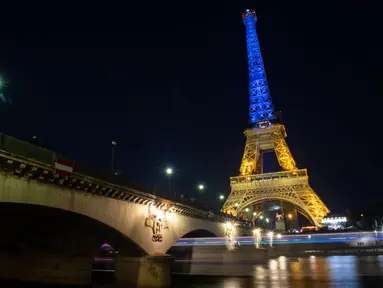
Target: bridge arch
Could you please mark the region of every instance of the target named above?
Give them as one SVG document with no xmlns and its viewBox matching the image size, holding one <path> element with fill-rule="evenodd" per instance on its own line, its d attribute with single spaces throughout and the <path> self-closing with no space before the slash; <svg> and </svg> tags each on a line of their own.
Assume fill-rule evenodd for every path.
<svg viewBox="0 0 383 288">
<path fill-rule="evenodd" d="M 97 220 L 71 211 L 40 205 L 0 201 L 0 219 L 8 219 L 2 223 L 3 236 L 0 239 L 0 247 L 12 246 L 11 250 L 15 253 L 26 253 L 78 255 L 89 256 L 94 257 L 99 251 L 101 246 L 106 243 L 111 244 L 119 253 L 133 257 L 141 257 L 147 254 L 139 245 L 129 238 L 122 234 L 116 229 Z"/>
<path fill-rule="evenodd" d="M 197 230 L 193 230 L 183 235 L 181 238 L 205 238 L 209 237 L 210 238 L 216 237 L 218 236 L 214 233 L 208 230 L 204 229 L 195 229 Z"/>
<path fill-rule="evenodd" d="M 275 200 L 283 201 L 291 204 L 295 207 L 297 211 L 307 219 L 314 225 L 316 226 L 320 226 L 320 223 L 313 216 L 312 217 L 310 212 L 304 204 L 298 199 L 294 201 L 290 199 L 288 199 L 281 197 L 274 196 L 270 197 L 264 197 L 255 199 L 250 199 L 242 203 L 238 206 L 237 211 L 241 211 L 245 209 L 247 207 L 251 205 L 255 205 L 266 201 Z"/>
</svg>

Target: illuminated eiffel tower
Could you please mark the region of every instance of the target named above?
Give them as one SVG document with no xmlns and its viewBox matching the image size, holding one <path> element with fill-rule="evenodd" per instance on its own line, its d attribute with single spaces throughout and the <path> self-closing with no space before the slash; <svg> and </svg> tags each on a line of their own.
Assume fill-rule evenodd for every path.
<svg viewBox="0 0 383 288">
<path fill-rule="evenodd" d="M 230 178 L 231 186 L 231 192 L 221 211 L 234 215 L 241 213 L 247 208 L 268 200 L 278 200 L 288 202 L 294 205 L 296 210 L 317 226 L 322 226 L 322 220 L 330 211 L 309 185 L 307 171 L 306 169 L 298 169 L 285 140 L 287 135 L 284 126 L 277 121 L 269 92 L 268 86 L 255 25 L 257 19 L 254 10 L 247 9 L 242 16 L 246 29 L 248 59 L 250 102 L 250 122 L 253 127 L 244 132 L 247 138 L 239 176 Z M 263 153 L 274 151 L 277 157 L 279 164 L 283 172 L 263 173 Z"/>
</svg>

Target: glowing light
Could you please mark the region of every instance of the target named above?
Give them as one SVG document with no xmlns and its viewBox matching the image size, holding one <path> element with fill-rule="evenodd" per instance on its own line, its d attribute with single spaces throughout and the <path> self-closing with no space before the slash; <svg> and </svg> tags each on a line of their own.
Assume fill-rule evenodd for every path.
<svg viewBox="0 0 383 288">
<path fill-rule="evenodd" d="M 266 217 L 266 222 L 269 223 L 269 219 L 267 218 Z"/>
<path fill-rule="evenodd" d="M 198 189 L 201 190 L 203 190 L 205 188 L 204 185 L 200 184 L 199 186 L 198 184 Z"/>
<path fill-rule="evenodd" d="M 272 233 L 271 231 L 267 233 L 268 237 L 272 238 L 273 236 L 273 231 Z"/>
<path fill-rule="evenodd" d="M 322 223 L 325 224 L 335 224 L 345 222 L 347 222 L 347 218 L 345 217 L 326 217 L 322 219 Z"/>
<path fill-rule="evenodd" d="M 173 169 L 171 168 L 167 168 L 166 171 L 167 176 L 168 175 L 172 175 L 173 173 Z"/>
<path fill-rule="evenodd" d="M 255 13 L 250 13 L 247 11 L 243 15 L 243 19 L 246 29 L 246 35 L 248 58 L 249 87 L 250 97 L 250 108 L 249 112 L 250 116 L 250 123 L 255 124 L 259 122 L 275 119 L 273 107 L 270 96 L 265 72 L 258 38 L 255 26 L 256 20 Z"/>
<path fill-rule="evenodd" d="M 257 212 L 253 212 L 253 216 L 256 216 L 257 214 Z"/>
<path fill-rule="evenodd" d="M 238 207 L 239 205 L 239 203 L 235 203 L 235 206 Z"/>
<path fill-rule="evenodd" d="M 291 219 L 292 219 L 292 214 L 288 214 L 288 218 Z"/>
<path fill-rule="evenodd" d="M 169 213 L 171 212 L 167 213 L 167 220 L 173 220 L 177 217 L 174 216 L 176 216 L 175 213 Z"/>
<path fill-rule="evenodd" d="M 156 216 L 156 217 L 160 219 L 164 219 L 164 211 L 163 211 L 159 209 L 154 206 L 151 206 L 150 209 L 151 213 Z"/>
<path fill-rule="evenodd" d="M 249 208 L 246 208 L 245 211 L 248 212 L 249 212 Z"/>
<path fill-rule="evenodd" d="M 260 215 L 260 217 L 258 217 L 262 220 L 264 218 L 263 215 Z"/>
<path fill-rule="evenodd" d="M 232 229 L 233 227 L 232 223 L 228 222 L 226 224 L 226 228 L 228 229 Z"/>
<path fill-rule="evenodd" d="M 254 229 L 253 232 L 255 234 L 258 236 L 259 236 L 261 232 L 260 233 L 260 229 Z"/>
<path fill-rule="evenodd" d="M 277 238 L 280 239 L 282 238 L 282 235 L 281 234 L 277 234 Z"/>
<path fill-rule="evenodd" d="M 112 145 L 115 146 L 116 146 L 117 142 L 116 144 L 116 141 L 112 141 Z"/>
<path fill-rule="evenodd" d="M 309 240 L 311 237 L 311 235 L 308 235 Z"/>
</svg>

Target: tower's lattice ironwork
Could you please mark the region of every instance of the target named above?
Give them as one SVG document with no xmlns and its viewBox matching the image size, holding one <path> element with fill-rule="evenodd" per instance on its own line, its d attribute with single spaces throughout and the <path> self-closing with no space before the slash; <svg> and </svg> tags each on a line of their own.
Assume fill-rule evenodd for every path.
<svg viewBox="0 0 383 288">
<path fill-rule="evenodd" d="M 274 111 L 268 87 L 267 80 L 263 63 L 260 47 L 255 25 L 257 19 L 254 10 L 246 10 L 243 14 L 243 20 L 246 27 L 246 34 L 248 57 L 249 86 L 250 98 L 249 113 L 250 111 L 250 123 L 255 124 L 261 121 L 273 120 L 275 118 Z"/>
<path fill-rule="evenodd" d="M 283 125 L 275 122 L 275 115 L 269 92 L 261 56 L 258 39 L 255 28 L 256 16 L 254 10 L 246 10 L 242 15 L 246 28 L 250 89 L 250 121 L 254 127 L 245 131 L 246 139 L 245 149 L 240 169 L 240 176 L 231 178 L 231 193 L 225 203 L 222 210 L 233 215 L 237 215 L 248 207 L 264 201 L 275 199 L 288 202 L 294 205 L 297 211 L 306 217 L 317 226 L 321 226 L 323 217 L 328 214 L 329 210 L 309 185 L 306 169 L 298 169 L 285 140 L 287 135 Z M 283 171 L 263 174 L 263 155 L 264 151 L 275 151 L 279 164 Z"/>
</svg>

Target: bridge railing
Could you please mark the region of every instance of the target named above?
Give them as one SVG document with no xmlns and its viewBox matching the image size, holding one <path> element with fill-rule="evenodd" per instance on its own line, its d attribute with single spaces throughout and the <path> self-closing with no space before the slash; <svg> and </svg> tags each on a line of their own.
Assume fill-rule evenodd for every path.
<svg viewBox="0 0 383 288">
<path fill-rule="evenodd" d="M 75 161 L 66 156 L 56 153 L 53 151 L 43 147 L 27 142 L 5 134 L 0 133 L 0 149 L 23 158 L 32 159 L 44 164 L 51 165 L 58 159 L 62 160 L 66 160 L 73 163 L 75 173 L 90 176 L 102 180 L 120 185 L 133 186 L 131 185 L 137 186 L 128 179 L 123 177 L 118 177 L 100 170 L 90 165 L 77 161 Z"/>
<path fill-rule="evenodd" d="M 44 148 L 10 136 L 0 133 L 0 149 L 7 151 L 12 154 L 15 154 L 27 158 L 33 159 L 43 163 L 50 164 L 54 162 L 55 157 L 55 153 L 48 149 Z"/>
<path fill-rule="evenodd" d="M 257 174 L 245 176 L 240 176 L 230 177 L 230 180 L 231 184 L 248 182 L 259 181 L 269 181 L 281 179 L 292 178 L 307 177 L 307 170 L 305 169 L 298 169 L 300 170 L 287 171 L 275 172 L 269 173 Z"/>
</svg>

